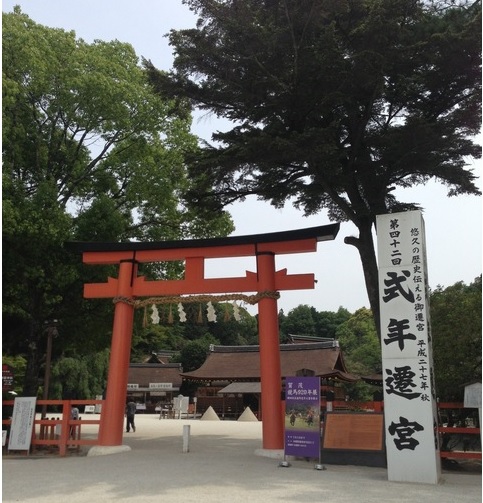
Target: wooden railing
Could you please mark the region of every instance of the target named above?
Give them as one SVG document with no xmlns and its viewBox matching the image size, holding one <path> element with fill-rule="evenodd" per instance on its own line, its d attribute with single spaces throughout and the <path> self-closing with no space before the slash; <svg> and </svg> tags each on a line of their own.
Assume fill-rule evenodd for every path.
<svg viewBox="0 0 483 503">
<path fill-rule="evenodd" d="M 481 446 L 480 428 L 463 426 L 446 426 L 440 425 L 437 430 L 442 436 L 442 448 L 440 452 L 441 458 L 462 459 L 482 459 Z M 440 417 L 445 410 L 461 410 L 465 408 L 463 403 L 451 403 L 438 403 Z"/>
<path fill-rule="evenodd" d="M 50 419 L 36 418 L 32 434 L 31 447 L 33 451 L 46 448 L 53 452 L 58 451 L 60 456 L 65 456 L 70 448 L 79 450 L 81 445 L 98 445 L 98 437 L 92 438 L 92 432 L 89 438 L 82 438 L 82 426 L 87 425 L 100 425 L 100 417 L 95 419 L 85 419 L 71 420 L 71 406 L 89 406 L 103 404 L 103 400 L 37 400 L 36 405 L 61 408 L 62 412 L 57 414 L 49 413 Z M 482 459 L 479 433 L 481 429 L 476 427 L 448 426 L 438 425 L 438 432 L 443 436 L 442 449 L 440 453 L 442 458 L 464 459 Z M 383 412 L 383 402 L 365 402 L 335 401 L 331 403 L 334 410 L 365 410 L 369 412 Z M 461 410 L 465 408 L 462 403 L 438 403 L 440 417 L 445 410 Z M 2 424 L 10 427 L 11 419 L 2 419 Z M 13 406 L 15 401 L 3 401 L 3 406 Z"/>
<path fill-rule="evenodd" d="M 81 445 L 98 445 L 98 440 L 97 435 L 93 438 L 82 438 L 82 427 L 85 425 L 100 425 L 100 418 L 85 420 L 87 419 L 71 420 L 71 410 L 73 406 L 91 405 L 102 404 L 103 400 L 37 400 L 36 405 L 40 406 L 55 407 L 60 408 L 62 412 L 58 413 L 51 413 L 47 414 L 50 418 L 40 418 L 36 416 L 32 432 L 31 445 L 31 449 L 33 452 L 39 449 L 47 448 L 53 452 L 57 450 L 60 456 L 65 456 L 70 448 L 74 448 L 79 450 Z M 2 419 L 2 425 L 6 425 L 8 430 L 11 423 L 11 419 Z M 15 401 L 3 401 L 3 406 L 13 406 Z M 8 447 L 8 438 L 6 444 Z"/>
<path fill-rule="evenodd" d="M 480 428 L 467 426 L 444 426 L 441 424 L 437 427 L 442 439 L 440 454 L 441 458 L 460 459 L 482 459 L 481 446 Z M 337 411 L 353 411 L 382 412 L 385 404 L 381 401 L 367 402 L 343 401 L 336 400 L 332 402 L 332 410 Z M 440 418 L 445 410 L 461 410 L 465 409 L 464 403 L 445 402 L 438 403 L 439 414 Z M 322 407 L 327 407 L 326 402 L 322 402 Z"/>
</svg>

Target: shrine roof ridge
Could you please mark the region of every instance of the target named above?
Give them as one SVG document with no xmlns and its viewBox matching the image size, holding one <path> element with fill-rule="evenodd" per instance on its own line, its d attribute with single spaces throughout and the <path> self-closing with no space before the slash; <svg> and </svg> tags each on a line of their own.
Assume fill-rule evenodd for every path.
<svg viewBox="0 0 483 503">
<path fill-rule="evenodd" d="M 301 351 L 315 349 L 319 349 L 338 348 L 339 346 L 338 341 L 334 340 L 329 341 L 301 343 L 281 344 L 279 346 L 280 351 Z M 246 345 L 234 346 L 214 345 L 210 345 L 210 352 L 214 353 L 259 352 L 261 346 L 257 345 Z"/>
<path fill-rule="evenodd" d="M 136 368 L 164 368 L 162 369 L 170 368 L 174 368 L 178 369 L 183 365 L 180 363 L 129 363 L 129 367 Z"/>
<path fill-rule="evenodd" d="M 75 252 L 126 251 L 190 248 L 238 245 L 300 240 L 314 238 L 318 241 L 334 240 L 340 230 L 340 223 L 338 223 L 302 229 L 269 233 L 238 236 L 233 236 L 214 238 L 193 239 L 169 241 L 137 242 L 90 242 L 70 241 L 65 243 L 66 247 Z"/>
</svg>

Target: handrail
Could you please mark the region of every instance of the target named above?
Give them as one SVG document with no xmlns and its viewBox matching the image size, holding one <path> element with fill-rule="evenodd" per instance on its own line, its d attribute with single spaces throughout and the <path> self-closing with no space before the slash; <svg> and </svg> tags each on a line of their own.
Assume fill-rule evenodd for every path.
<svg viewBox="0 0 483 503">
<path fill-rule="evenodd" d="M 32 433 L 31 446 L 34 450 L 39 446 L 49 446 L 58 448 L 60 457 L 67 454 L 68 447 L 73 446 L 78 448 L 82 445 L 98 445 L 98 439 L 81 439 L 81 429 L 82 425 L 95 424 L 100 425 L 100 419 L 91 419 L 87 420 L 83 419 L 75 420 L 71 419 L 71 410 L 73 405 L 90 405 L 103 404 L 104 400 L 36 400 L 36 406 L 62 406 L 62 417 L 55 419 L 47 419 L 35 418 L 34 423 L 34 427 Z M 3 406 L 14 406 L 14 400 L 2 401 Z M 11 419 L 2 419 L 2 425 L 11 425 Z M 56 426 L 60 426 L 60 434 L 56 434 Z M 39 426 L 38 433 L 36 426 Z"/>
</svg>

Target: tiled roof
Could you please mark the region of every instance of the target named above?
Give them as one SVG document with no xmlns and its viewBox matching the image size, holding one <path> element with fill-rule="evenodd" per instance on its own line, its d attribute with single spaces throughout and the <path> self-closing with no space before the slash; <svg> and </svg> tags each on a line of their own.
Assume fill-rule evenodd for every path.
<svg viewBox="0 0 483 503">
<path fill-rule="evenodd" d="M 138 384 L 140 388 L 145 388 L 149 387 L 149 383 L 172 383 L 174 388 L 179 388 L 183 382 L 180 374 L 181 370 L 180 363 L 174 364 L 130 364 L 128 374 L 128 383 L 134 383 Z"/>
<path fill-rule="evenodd" d="M 304 375 L 313 375 L 325 378 L 333 378 L 352 382 L 357 381 L 358 377 L 348 373 L 343 360 L 340 348 L 335 345 L 324 342 L 320 343 L 294 344 L 280 345 L 281 371 L 282 377 L 300 375 L 307 371 Z M 204 381 L 224 380 L 229 381 L 255 381 L 260 380 L 260 365 L 259 346 L 213 346 L 210 353 L 202 366 L 194 371 L 180 374 L 187 380 Z"/>
</svg>

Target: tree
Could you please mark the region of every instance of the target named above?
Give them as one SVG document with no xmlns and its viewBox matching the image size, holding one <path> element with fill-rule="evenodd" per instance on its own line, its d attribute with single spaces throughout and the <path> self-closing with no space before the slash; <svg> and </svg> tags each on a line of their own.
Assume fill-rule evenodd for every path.
<svg viewBox="0 0 483 503">
<path fill-rule="evenodd" d="M 318 336 L 330 338 L 335 338 L 337 329 L 341 324 L 347 321 L 351 317 L 351 313 L 346 309 L 340 306 L 337 312 L 326 311 L 316 312 L 315 318 L 316 324 L 316 331 Z"/>
<path fill-rule="evenodd" d="M 209 352 L 209 346 L 217 341 L 209 335 L 201 339 L 195 341 L 191 341 L 186 344 L 180 352 L 178 357 L 174 358 L 173 361 L 179 361 L 182 365 L 184 372 L 189 372 L 198 369 L 204 363 Z"/>
<path fill-rule="evenodd" d="M 21 356 L 8 356 L 2 354 L 2 364 L 10 366 L 12 368 L 13 376 L 13 387 L 12 391 L 19 394 L 23 388 L 24 379 L 26 370 L 27 362 L 25 358 Z M 12 395 L 2 390 L 3 399 L 7 399 L 8 400 L 12 399 Z"/>
<path fill-rule="evenodd" d="M 191 163 L 191 175 L 196 178 L 196 190 L 191 191 L 191 199 L 216 209 L 253 194 L 280 208 L 288 200 L 309 215 L 326 210 L 330 219 L 354 222 L 359 234 L 345 240 L 357 248 L 363 267 L 369 301 L 379 331 L 378 272 L 373 240 L 376 215 L 419 208 L 417 202 L 400 201 L 395 190 L 437 180 L 448 187 L 448 195 L 479 194 L 474 175 L 466 166 L 469 158 L 480 158 L 481 152 L 473 140 L 481 125 L 480 97 L 481 93 L 481 2 L 457 4 L 402 0 L 354 0 L 338 1 L 316 0 L 228 0 L 189 0 L 185 1 L 199 16 L 196 29 L 170 31 L 170 42 L 175 51 L 174 70 L 169 74 L 158 72 L 150 62 L 144 62 L 161 96 L 186 96 L 197 106 L 235 123 L 230 131 L 213 134 L 214 145 L 206 145 Z"/>
<path fill-rule="evenodd" d="M 381 349 L 378 338 L 373 316 L 370 310 L 365 308 L 361 308 L 354 313 L 350 318 L 339 326 L 336 331 L 336 336 L 344 355 L 344 359 L 350 372 L 359 375 L 368 375 L 373 374 L 381 370 Z M 372 393 L 371 388 L 367 383 L 359 382 L 352 385 L 347 385 L 347 389 L 350 397 L 356 400 L 368 400 L 372 399 Z"/>
<path fill-rule="evenodd" d="M 181 351 L 192 342 L 207 341 L 211 344 L 226 345 L 237 345 L 258 344 L 258 335 L 256 319 L 252 316 L 242 307 L 238 307 L 239 319 L 234 318 L 234 308 L 232 304 L 226 302 L 220 303 L 212 302 L 216 317 L 216 322 L 208 320 L 206 314 L 206 304 L 190 303 L 183 304 L 183 310 L 186 317 L 185 321 L 181 321 L 177 305 L 173 310 L 173 305 L 161 304 L 157 306 L 157 312 L 159 319 L 159 323 L 150 323 L 150 319 L 145 319 L 148 323 L 142 328 L 136 326 L 133 332 L 132 357 L 141 362 L 146 356 L 161 349 L 167 349 L 177 351 Z M 150 317 L 153 310 L 147 309 L 146 316 Z M 179 362 L 186 363 L 177 357 Z"/>
<path fill-rule="evenodd" d="M 106 349 L 98 353 L 81 355 L 74 357 L 61 357 L 52 368 L 52 391 L 49 398 L 56 399 L 81 399 L 94 398 L 105 393 L 107 379 L 109 359 L 109 351 Z"/>
<path fill-rule="evenodd" d="M 285 341 L 287 340 L 289 335 L 318 336 L 314 319 L 315 309 L 307 305 L 299 305 L 293 309 L 284 317 L 280 327 L 281 335 L 281 339 Z"/>
<path fill-rule="evenodd" d="M 243 345 L 258 344 L 258 330 L 256 318 L 248 313 L 244 307 L 238 307 L 239 320 L 234 319 L 233 305 L 227 302 L 219 303 L 213 302 L 216 314 L 217 322 L 207 322 L 207 328 L 210 334 L 218 340 L 218 344 L 225 345 Z"/>
<path fill-rule="evenodd" d="M 335 339 L 337 328 L 352 316 L 345 308 L 340 307 L 337 312 L 323 311 L 319 312 L 313 307 L 306 305 L 300 305 L 290 311 L 286 316 L 282 310 L 279 312 L 279 322 L 282 342 L 287 342 L 289 334 L 308 336 L 330 338 Z"/>
<path fill-rule="evenodd" d="M 481 381 L 482 319 L 481 309 L 482 303 L 482 276 L 469 285 L 459 282 L 446 288 L 439 286 L 431 295 L 430 302 L 435 380 L 436 390 L 441 401 L 454 401 L 461 402 L 464 395 L 464 385 Z"/>
<path fill-rule="evenodd" d="M 81 301 L 82 283 L 92 279 L 105 282 L 107 267 L 89 272 L 82 268 L 79 258 L 71 255 L 64 246 L 66 241 L 164 240 L 227 235 L 234 228 L 227 213 L 210 214 L 182 202 L 181 195 L 190 185 L 184 162 L 185 153 L 197 147 L 196 139 L 189 132 L 191 117 L 182 104 L 155 96 L 132 46 L 117 41 L 86 43 L 72 32 L 41 26 L 16 8 L 13 13 L 3 15 L 2 47 L 3 127 L 3 229 L 3 334 L 4 350 L 11 354 L 26 354 L 28 360 L 24 393 L 36 396 L 45 345 L 45 321 L 60 318 L 59 337 L 54 347 L 54 359 L 64 352 L 65 358 L 107 347 L 112 319 L 110 302 Z M 160 277 L 178 273 L 180 269 L 145 265 L 143 275 Z"/>
</svg>

